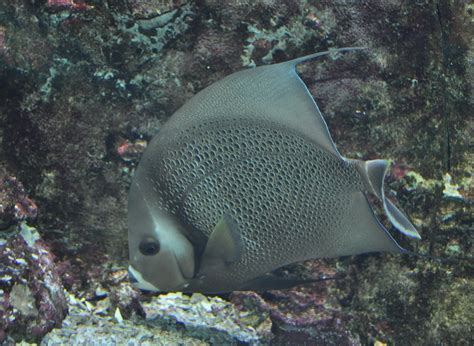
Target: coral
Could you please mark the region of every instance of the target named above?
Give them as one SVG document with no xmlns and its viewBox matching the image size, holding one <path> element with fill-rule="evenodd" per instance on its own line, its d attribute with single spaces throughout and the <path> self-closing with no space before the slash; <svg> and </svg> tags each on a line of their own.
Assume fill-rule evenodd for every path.
<svg viewBox="0 0 474 346">
<path fill-rule="evenodd" d="M 459 191 L 460 187 L 452 183 L 452 178 L 450 174 L 446 173 L 443 177 L 444 187 L 443 194 L 445 198 L 457 200 L 463 200 L 463 196 L 461 195 Z"/>
<path fill-rule="evenodd" d="M 273 22 L 270 28 L 260 28 L 261 24 L 256 23 L 247 25 L 248 36 L 241 57 L 243 66 L 253 67 L 256 66 L 256 62 L 266 64 L 271 63 L 274 59 L 274 55 L 278 53 L 289 55 L 296 47 L 300 47 L 307 42 L 316 41 L 316 40 L 323 41 L 327 39 L 330 32 L 334 30 L 335 22 L 334 15 L 329 11 L 317 11 L 314 7 L 306 6 L 301 12 L 300 16 L 295 16 L 294 20 L 285 26 L 277 22 Z M 318 13 L 319 17 L 315 14 Z"/>
<path fill-rule="evenodd" d="M 191 5 L 186 4 L 176 9 L 153 17 L 141 19 L 136 19 L 132 25 L 130 25 L 130 19 L 125 16 L 117 15 L 116 20 L 118 25 L 118 29 L 124 33 L 130 35 L 133 43 L 144 50 L 150 50 L 155 53 L 159 53 L 166 44 L 180 35 L 188 29 L 193 17 L 193 9 Z"/>
</svg>

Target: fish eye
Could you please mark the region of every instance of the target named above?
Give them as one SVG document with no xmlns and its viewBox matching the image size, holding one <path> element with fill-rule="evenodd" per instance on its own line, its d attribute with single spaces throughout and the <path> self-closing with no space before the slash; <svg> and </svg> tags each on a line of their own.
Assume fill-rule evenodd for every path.
<svg viewBox="0 0 474 346">
<path fill-rule="evenodd" d="M 149 237 L 147 237 L 141 241 L 139 245 L 139 249 L 142 254 L 146 256 L 152 256 L 158 253 L 160 249 L 160 245 L 159 241 L 153 238 Z"/>
</svg>

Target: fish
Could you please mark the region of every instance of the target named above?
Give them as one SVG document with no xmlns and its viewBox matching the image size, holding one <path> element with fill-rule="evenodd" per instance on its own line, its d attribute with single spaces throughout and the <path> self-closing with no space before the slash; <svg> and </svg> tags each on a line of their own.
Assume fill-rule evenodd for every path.
<svg viewBox="0 0 474 346">
<path fill-rule="evenodd" d="M 240 290 L 264 290 L 288 288 L 306 282 L 299 278 L 273 275 L 274 270 L 286 265 L 310 259 L 338 257 L 371 252 L 403 253 L 407 251 L 399 245 L 374 214 L 368 199 L 369 194 L 375 195 L 382 203 L 388 220 L 399 232 L 413 238 L 422 239 L 412 223 L 384 194 L 384 178 L 391 162 L 382 159 L 365 161 L 345 158 L 338 151 L 319 108 L 296 70 L 297 65 L 335 52 L 340 53 L 363 49 L 359 47 L 347 47 L 313 54 L 288 61 L 244 70 L 227 76 L 197 93 L 170 117 L 150 142 L 139 163 L 131 183 L 128 201 L 129 276 L 134 285 L 143 290 L 163 292 L 178 291 L 214 294 Z"/>
</svg>

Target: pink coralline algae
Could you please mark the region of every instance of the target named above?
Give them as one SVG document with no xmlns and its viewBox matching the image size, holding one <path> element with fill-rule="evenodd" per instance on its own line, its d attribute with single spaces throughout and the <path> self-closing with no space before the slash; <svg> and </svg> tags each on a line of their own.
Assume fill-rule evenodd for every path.
<svg viewBox="0 0 474 346">
<path fill-rule="evenodd" d="M 38 211 L 37 205 L 32 199 L 28 197 L 25 189 L 22 183 L 16 178 L 7 174 L 0 174 L 0 228 L 6 228 L 19 222 L 25 220 L 32 220 L 36 218 Z"/>
<path fill-rule="evenodd" d="M 2 55 L 6 53 L 8 49 L 6 45 L 6 28 L 1 26 L 0 26 L 0 55 Z"/>
<path fill-rule="evenodd" d="M 127 140 L 123 140 L 117 145 L 116 150 L 118 155 L 125 161 L 131 161 L 140 157 L 147 145 L 147 142 L 143 140 L 137 140 L 133 142 Z"/>
<path fill-rule="evenodd" d="M 304 19 L 304 23 L 305 25 L 314 29 L 319 29 L 322 25 L 322 21 L 313 13 L 311 12 L 307 14 Z"/>
<path fill-rule="evenodd" d="M 404 178 L 407 173 L 411 170 L 410 167 L 405 164 L 401 163 L 394 163 L 391 168 L 390 177 L 394 180 L 399 180 Z"/>
<path fill-rule="evenodd" d="M 345 314 L 330 301 L 330 289 L 334 282 L 330 280 L 315 283 L 286 290 L 269 291 L 261 296 L 253 292 L 236 292 L 232 294 L 231 300 L 236 306 L 248 309 L 253 308 L 263 312 L 269 313 L 272 321 L 276 344 L 326 344 L 355 345 L 359 344 L 359 340 L 349 332 L 347 327 L 351 317 Z M 335 273 L 319 261 L 308 261 L 303 265 L 311 272 L 324 274 L 324 277 L 334 277 Z"/>
<path fill-rule="evenodd" d="M 133 16 L 137 18 L 152 18 L 171 11 L 183 5 L 186 2 L 182 0 L 163 0 L 159 1 L 153 0 L 128 0 L 127 3 L 130 9 Z"/>
<path fill-rule="evenodd" d="M 35 229 L 29 227 L 23 223 L 19 234 L 4 239 L 0 238 L 0 284 L 0 342 L 25 340 L 35 342 L 41 339 L 44 335 L 55 327 L 59 327 L 67 312 L 67 304 L 62 283 L 55 266 L 54 258 L 48 248 L 39 237 Z"/>
<path fill-rule="evenodd" d="M 84 10 L 92 8 L 92 7 L 79 0 L 78 1 L 70 0 L 48 0 L 47 5 L 50 8 L 67 8 L 79 10 Z"/>
</svg>

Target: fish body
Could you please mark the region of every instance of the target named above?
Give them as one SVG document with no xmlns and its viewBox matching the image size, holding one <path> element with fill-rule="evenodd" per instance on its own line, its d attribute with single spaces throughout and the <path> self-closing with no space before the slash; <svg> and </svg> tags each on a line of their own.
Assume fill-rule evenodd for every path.
<svg viewBox="0 0 474 346">
<path fill-rule="evenodd" d="M 195 291 L 212 293 L 236 290 L 282 288 L 298 282 L 270 277 L 268 273 L 284 265 L 313 258 L 335 257 L 377 251 L 400 253 L 404 251 L 376 219 L 366 197 L 368 191 L 381 199 L 388 217 L 400 231 L 414 237 L 420 236 L 405 216 L 383 195 L 383 180 L 389 163 L 383 160 L 365 161 L 345 159 L 336 149 L 320 111 L 295 70 L 296 64 L 327 53 L 325 52 L 283 63 L 237 72 L 213 84 L 196 95 L 171 117 L 151 142 L 142 159 L 133 180 L 129 197 L 129 222 L 130 272 L 138 287 L 156 291 Z"/>
</svg>

